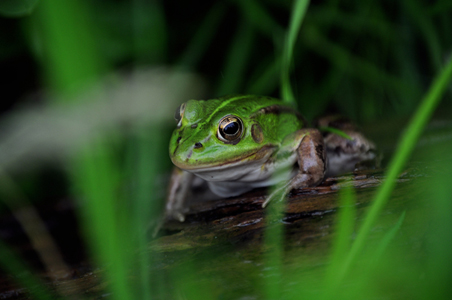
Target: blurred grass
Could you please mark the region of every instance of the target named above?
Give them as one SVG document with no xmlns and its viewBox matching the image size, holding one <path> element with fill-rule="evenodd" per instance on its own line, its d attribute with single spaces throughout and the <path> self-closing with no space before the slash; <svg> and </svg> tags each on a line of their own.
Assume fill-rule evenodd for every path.
<svg viewBox="0 0 452 300">
<path fill-rule="evenodd" d="M 5 0 L 0 3 L 0 14 L 5 16 L 14 17 L 26 15 L 30 14 L 33 10 L 36 5 L 39 1 L 40 0 L 29 0 L 19 1 L 9 0 Z"/>
<path fill-rule="evenodd" d="M 237 32 L 234 39 L 231 43 L 230 49 L 227 57 L 223 68 L 224 72 L 222 74 L 223 80 L 220 81 L 220 85 L 216 90 L 215 94 L 220 95 L 224 95 L 237 93 L 243 90 L 243 83 L 245 80 L 244 72 L 249 61 L 252 49 L 255 34 L 251 27 L 248 23 L 244 22 L 239 25 Z"/>
<path fill-rule="evenodd" d="M 44 283 L 40 280 L 30 271 L 30 267 L 25 264 L 22 259 L 15 254 L 10 248 L 1 241 L 0 242 L 0 250 L 1 256 L 0 261 L 3 270 L 9 273 L 7 274 L 12 274 L 16 275 L 15 281 L 22 286 L 27 288 L 29 292 L 35 299 L 44 300 L 54 299 L 50 291 L 46 288 Z M 21 276 L 17 276 L 18 273 Z"/>
<path fill-rule="evenodd" d="M 285 211 L 287 195 L 280 190 L 274 201 L 267 206 L 265 211 L 266 229 L 264 235 L 265 258 L 264 263 L 266 267 L 264 279 L 265 295 L 266 299 L 279 299 L 282 292 L 282 276 L 284 233 L 284 229 L 282 221 Z M 309 1 L 299 0 L 294 3 L 290 20 L 290 23 L 283 48 L 281 70 L 280 69 L 282 101 L 295 106 L 295 100 L 290 82 L 290 66 L 292 59 L 293 51 L 295 44 Z M 272 193 L 277 191 L 278 187 L 274 187 Z M 288 175 L 290 170 L 285 170 Z"/>
<path fill-rule="evenodd" d="M 295 104 L 295 99 L 290 82 L 290 68 L 294 50 L 295 44 L 300 30 L 301 24 L 306 13 L 307 8 L 309 4 L 309 0 L 297 0 L 292 8 L 292 12 L 289 26 L 285 41 L 284 48 L 282 55 L 281 82 L 281 90 L 282 88 L 281 97 L 284 102 Z"/>
<path fill-rule="evenodd" d="M 120 170 L 112 151 L 108 148 L 105 142 L 99 140 L 99 143 L 88 147 L 74 160 L 72 180 L 74 185 L 74 194 L 83 201 L 80 214 L 85 235 L 88 239 L 93 257 L 98 263 L 107 269 L 105 276 L 110 284 L 113 299 L 134 299 L 128 275 L 131 256 L 127 254 L 131 245 L 130 228 L 126 225 L 132 223 L 123 207 L 123 200 L 117 190 L 120 178 Z"/>
<path fill-rule="evenodd" d="M 91 19 L 88 5 L 84 5 L 83 1 L 70 0 L 63 2 L 56 0 L 46 0 L 41 2 L 37 9 L 37 21 L 41 27 L 41 37 L 44 57 L 42 62 L 51 86 L 58 92 L 66 95 L 64 99 L 85 87 L 88 83 L 96 80 L 105 73 L 106 63 L 99 52 L 93 31 L 94 26 L 90 23 Z"/>
<path fill-rule="evenodd" d="M 331 298 L 336 292 L 339 282 L 336 273 L 341 269 L 343 261 L 349 250 L 351 242 L 351 237 L 353 234 L 355 228 L 356 212 L 356 196 L 351 186 L 346 186 L 340 191 L 339 200 L 339 204 L 341 208 L 337 216 L 336 227 L 336 233 L 331 250 L 331 254 L 329 265 L 325 272 L 324 283 L 323 282 L 325 294 L 324 298 Z"/>
<path fill-rule="evenodd" d="M 202 23 L 193 35 L 187 48 L 181 55 L 181 57 L 176 64 L 182 68 L 185 68 L 191 70 L 196 68 L 205 53 L 210 48 L 208 48 L 225 13 L 224 3 L 218 1 L 210 10 L 205 17 Z"/>
<path fill-rule="evenodd" d="M 180 3 L 184 15 L 178 15 L 165 2 L 136 0 L 126 5 L 107 1 L 101 4 L 71 0 L 41 0 L 35 8 L 32 0 L 26 8 L 0 5 L 0 12 L 6 15 L 25 15 L 30 14 L 36 28 L 24 27 L 34 41 L 40 41 L 42 48 L 30 45 L 38 57 L 44 87 L 64 96 L 60 99 L 72 99 L 85 88 L 119 66 L 134 69 L 165 64 L 202 73 L 209 81 L 211 88 L 208 98 L 233 93 L 248 92 L 282 97 L 284 101 L 298 104 L 309 121 L 326 110 L 337 112 L 361 122 L 384 122 L 384 118 L 405 117 L 416 111 L 388 168 L 387 179 L 377 192 L 373 204 L 362 224 L 355 224 L 355 196 L 350 188 L 341 191 L 336 234 L 329 258 L 322 258 L 321 280 L 315 283 L 300 271 L 285 275 L 282 224 L 271 224 L 266 235 L 268 248 L 263 276 L 252 275 L 254 294 L 273 299 L 307 297 L 311 299 L 393 297 L 392 290 L 378 289 L 383 273 L 402 286 L 413 286 L 418 299 L 448 299 L 447 280 L 450 276 L 450 185 L 447 181 L 452 165 L 445 172 L 428 180 L 431 206 L 432 234 L 424 241 L 429 249 L 426 266 L 407 265 L 397 259 L 405 249 L 390 247 L 404 226 L 405 213 L 376 243 L 375 251 L 368 253 L 364 250 L 368 237 L 392 191 L 396 179 L 409 159 L 422 132 L 446 92 L 443 109 L 450 112 L 452 61 L 451 4 L 447 1 L 391 2 L 329 1 L 308 5 L 310 1 L 226 1 L 210 3 L 194 16 L 189 13 L 194 3 Z M 109 290 L 115 299 L 150 299 L 167 296 L 166 285 L 174 285 L 171 297 L 177 299 L 218 298 L 217 284 L 198 270 L 210 257 L 193 260 L 166 277 L 152 272 L 152 266 L 159 263 L 158 254 L 147 250 L 149 224 L 158 218 L 165 189 L 160 176 L 165 172 L 166 138 L 161 125 L 132 124 L 134 135 L 129 141 L 120 133 L 107 135 L 84 146 L 73 158 L 68 172 L 74 197 L 82 200 L 79 212 L 95 265 L 104 267 Z M 24 269 L 6 246 L 2 246 L 2 266 L 33 292 L 38 282 L 31 276 L 20 276 Z M 412 274 L 429 273 L 429 278 L 419 284 Z M 50 295 L 37 289 L 36 299 L 49 299 Z M 125 159 L 118 153 L 127 140 Z M 395 266 L 401 270 L 397 279 L 390 271 Z M 167 100 L 149 97 L 156 104 Z M 421 96 L 429 86 L 428 92 L 421 103 Z M 202 274 L 193 281 L 192 273 Z M 288 281 L 295 281 L 297 285 L 287 286 Z M 431 78 L 442 72 L 432 84 Z M 368 270 L 361 277 L 360 270 Z"/>
<path fill-rule="evenodd" d="M 349 253 L 343 263 L 341 270 L 337 274 L 339 281 L 347 273 L 350 266 L 364 246 L 366 240 L 379 215 L 382 211 L 389 198 L 391 193 L 395 186 L 396 181 L 406 164 L 421 134 L 435 109 L 442 97 L 444 92 L 451 81 L 452 77 L 452 61 L 451 59 L 442 72 L 432 84 L 431 88 L 428 92 L 413 118 L 408 126 L 392 159 L 388 166 L 386 173 L 386 178 L 377 191 L 372 204 L 363 222 Z"/>
<path fill-rule="evenodd" d="M 157 64 L 167 61 L 168 43 L 167 39 L 168 35 L 167 30 L 168 32 L 163 6 L 161 1 L 156 1 L 134 0 L 132 3 L 132 14 L 131 19 L 133 23 L 133 34 L 132 41 L 134 45 L 134 50 L 135 54 L 134 59 L 136 65 L 149 64 Z"/>
</svg>

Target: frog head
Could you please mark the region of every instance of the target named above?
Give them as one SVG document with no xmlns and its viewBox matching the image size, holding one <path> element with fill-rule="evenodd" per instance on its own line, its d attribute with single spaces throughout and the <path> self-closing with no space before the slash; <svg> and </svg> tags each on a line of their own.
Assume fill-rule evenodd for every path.
<svg viewBox="0 0 452 300">
<path fill-rule="evenodd" d="M 191 100 L 183 104 L 176 110 L 175 117 L 178 124 L 171 137 L 169 151 L 172 162 L 178 167 L 187 171 L 244 163 L 248 161 L 255 161 L 270 156 L 277 146 L 266 134 L 265 129 L 270 126 L 261 126 L 262 119 L 257 116 L 255 112 L 262 106 L 269 105 L 250 96 L 233 97 L 207 100 Z"/>
</svg>

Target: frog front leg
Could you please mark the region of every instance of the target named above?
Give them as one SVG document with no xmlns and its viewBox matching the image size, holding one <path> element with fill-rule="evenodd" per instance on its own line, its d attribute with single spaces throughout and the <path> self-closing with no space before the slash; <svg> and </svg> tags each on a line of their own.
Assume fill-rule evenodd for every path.
<svg viewBox="0 0 452 300">
<path fill-rule="evenodd" d="M 292 151 L 296 151 L 299 169 L 297 174 L 289 180 L 276 186 L 276 187 L 263 204 L 263 208 L 267 206 L 269 202 L 274 200 L 281 201 L 292 189 L 316 186 L 323 180 L 326 170 L 326 152 L 322 135 L 317 129 L 313 129 L 301 129 L 291 134 L 284 139 L 280 152 L 281 153 Z"/>
<path fill-rule="evenodd" d="M 175 167 L 173 170 L 170 180 L 169 188 L 165 208 L 165 218 L 174 219 L 184 223 L 185 218 L 185 214 L 187 209 L 186 201 L 188 193 L 192 184 L 193 179 L 194 175 L 188 172 Z"/>
</svg>

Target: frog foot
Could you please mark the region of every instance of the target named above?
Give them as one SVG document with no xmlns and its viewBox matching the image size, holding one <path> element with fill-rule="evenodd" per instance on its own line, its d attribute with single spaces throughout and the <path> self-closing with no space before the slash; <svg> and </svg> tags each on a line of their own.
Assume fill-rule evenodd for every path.
<svg viewBox="0 0 452 300">
<path fill-rule="evenodd" d="M 276 186 L 275 190 L 267 197 L 263 204 L 264 209 L 268 204 L 268 203 L 274 199 L 281 202 L 291 190 L 297 188 L 303 188 L 317 185 L 323 180 L 326 169 L 326 159 L 323 139 L 321 133 L 315 129 L 301 129 L 294 134 L 301 136 L 302 138 L 297 148 L 297 160 L 299 168 L 299 172 L 293 177 L 285 183 Z"/>
</svg>

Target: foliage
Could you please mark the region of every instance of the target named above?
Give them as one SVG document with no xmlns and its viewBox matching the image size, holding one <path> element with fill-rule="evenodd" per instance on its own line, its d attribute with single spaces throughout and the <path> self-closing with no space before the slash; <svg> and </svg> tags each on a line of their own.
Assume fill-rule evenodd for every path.
<svg viewBox="0 0 452 300">
<path fill-rule="evenodd" d="M 5 16 L 21 16 L 26 15 L 31 13 L 38 2 L 38 0 L 21 0 L 17 1 L 13 0 L 5 0 L 0 3 L 0 14 L 4 15 Z"/>
<path fill-rule="evenodd" d="M 101 89 L 96 97 L 79 97 L 87 87 L 95 86 L 105 77 L 111 76 L 119 82 L 123 79 L 109 71 L 128 70 L 132 73 L 142 68 L 166 65 L 178 70 L 190 70 L 205 76 L 209 88 L 207 98 L 233 93 L 250 93 L 280 96 L 285 101 L 294 102 L 310 121 L 323 112 L 338 112 L 362 123 L 413 115 L 388 166 L 387 179 L 376 192 L 375 199 L 362 224 L 355 224 L 354 195 L 351 189 L 341 191 L 336 237 L 329 258 L 319 257 L 322 266 L 311 273 L 302 266 L 303 255 L 295 256 L 299 269 L 287 275 L 289 268 L 280 245 L 282 226 L 271 226 L 266 238 L 271 249 L 263 261 L 272 268 L 263 269 L 263 278 L 254 273 L 244 274 L 251 283 L 252 293 L 261 297 L 296 299 L 302 296 L 316 299 L 339 298 L 408 298 L 448 298 L 447 279 L 452 269 L 447 246 L 450 240 L 450 186 L 444 178 L 450 178 L 452 167 L 448 162 L 446 171 L 423 181 L 431 206 L 427 212 L 433 222 L 431 235 L 423 240 L 429 251 L 423 258 L 426 263 L 409 265 L 402 257 L 406 247 L 394 241 L 401 231 L 410 232 L 403 224 L 409 212 L 403 213 L 377 241 L 369 241 L 369 236 L 391 194 L 396 179 L 408 162 L 427 123 L 438 106 L 450 116 L 452 63 L 450 59 L 452 47 L 452 5 L 446 0 L 440 0 L 433 4 L 427 1 L 327 1 L 323 2 L 255 0 L 206 2 L 200 6 L 189 1 L 179 2 L 177 9 L 165 1 L 111 1 L 41 0 L 20 2 L 4 1 L 0 6 L 2 14 L 15 17 L 31 14 L 14 22 L 24 33 L 21 41 L 12 41 L 39 66 L 36 76 L 44 89 L 59 97 L 49 97 L 47 105 L 70 110 L 83 105 L 80 100 L 96 102 L 107 97 L 109 89 Z M 73 151 L 64 157 L 64 167 L 70 181 L 70 191 L 80 202 L 79 216 L 95 263 L 105 269 L 112 297 L 118 299 L 187 298 L 215 298 L 218 281 L 199 272 L 213 254 L 209 252 L 183 264 L 169 276 L 169 283 L 151 271 L 159 260 L 158 253 L 147 252 L 149 220 L 157 220 L 164 191 L 158 177 L 169 167 L 161 158 L 166 157 L 166 122 L 156 118 L 149 121 L 119 118 L 117 123 L 79 145 L 70 144 Z M 0 262 L 9 273 L 15 273 L 38 299 L 49 299 L 48 291 L 32 288 L 39 284 L 31 276 L 18 276 L 25 268 L 3 244 Z M 379 283 L 387 276 L 396 285 L 413 287 L 413 294 L 405 287 L 395 291 Z M 157 93 L 148 96 L 157 109 L 168 99 Z M 0 48 L 3 62 L 12 60 L 17 53 Z M 124 120 L 129 120 L 131 129 L 126 138 L 120 128 Z M 426 273 L 429 278 L 421 282 L 412 274 Z M 169 292 L 164 288 L 169 285 L 175 285 L 177 292 Z M 101 114 L 88 115 L 84 120 L 101 118 Z M 5 86 L 5 98 L 15 94 Z M 0 39 L 10 41 L 5 30 Z M 371 252 L 365 243 L 370 243 L 376 250 Z M 349 240 L 355 229 L 357 233 L 354 240 Z M 139 279 L 132 282 L 130 272 Z M 427 163 L 437 167 L 427 156 Z M 200 274 L 194 281 L 190 274 Z M 24 92 L 30 88 L 24 81 Z"/>
</svg>

